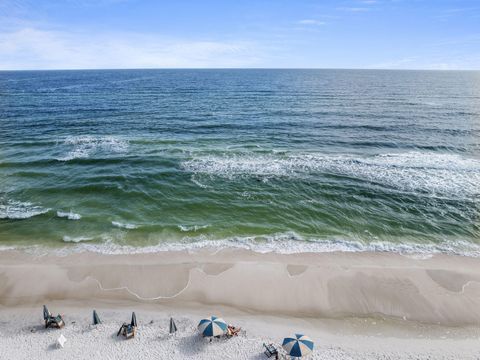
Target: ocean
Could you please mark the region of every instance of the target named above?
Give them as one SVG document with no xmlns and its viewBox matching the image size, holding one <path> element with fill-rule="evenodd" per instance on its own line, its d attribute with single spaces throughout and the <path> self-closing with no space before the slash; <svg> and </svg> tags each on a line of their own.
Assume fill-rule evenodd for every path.
<svg viewBox="0 0 480 360">
<path fill-rule="evenodd" d="M 314 251 L 387 251 L 415 254 L 447 253 L 480 256 L 480 72 L 347 70 L 250 70 L 121 70 L 0 72 L 0 249 L 18 248 L 68 252 L 88 250 L 109 253 L 141 252 L 208 247 L 234 247 L 265 251 L 291 252 Z"/>
</svg>

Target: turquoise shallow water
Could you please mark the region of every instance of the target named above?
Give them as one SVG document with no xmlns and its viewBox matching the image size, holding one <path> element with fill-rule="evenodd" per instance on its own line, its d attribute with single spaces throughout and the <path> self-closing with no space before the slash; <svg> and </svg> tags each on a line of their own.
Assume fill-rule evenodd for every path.
<svg viewBox="0 0 480 360">
<path fill-rule="evenodd" d="M 40 246 L 107 251 L 155 251 L 160 249 L 220 245 L 247 247 L 262 250 L 297 251 L 362 250 L 480 254 L 479 200 L 480 196 L 480 72 L 313 70 L 122 70 L 98 71 L 0 72 L 0 247 Z"/>
</svg>

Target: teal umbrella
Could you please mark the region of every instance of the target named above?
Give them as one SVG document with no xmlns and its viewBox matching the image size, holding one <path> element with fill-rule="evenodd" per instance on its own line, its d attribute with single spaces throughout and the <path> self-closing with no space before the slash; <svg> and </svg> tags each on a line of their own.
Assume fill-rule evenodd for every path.
<svg viewBox="0 0 480 360">
<path fill-rule="evenodd" d="M 46 306 L 47 305 L 43 305 L 43 314 L 44 320 L 47 320 L 51 315 L 51 314 Z"/>
<path fill-rule="evenodd" d="M 300 334 L 295 334 L 294 337 L 288 337 L 283 340 L 282 346 L 285 350 L 289 356 L 296 357 L 302 357 L 309 354 L 313 351 L 314 345 L 313 341 L 307 336 Z"/>
<path fill-rule="evenodd" d="M 133 327 L 137 327 L 137 322 L 135 312 L 132 312 L 131 324 L 129 324 Z"/>
<path fill-rule="evenodd" d="M 199 324 L 198 328 L 202 335 L 208 337 L 219 336 L 225 334 L 227 330 L 227 324 L 223 319 L 212 316 L 210 318 L 202 319 Z"/>
<path fill-rule="evenodd" d="M 169 333 L 172 334 L 176 332 L 177 330 L 176 324 L 175 323 L 173 319 L 174 318 L 170 318 L 170 326 Z"/>
<path fill-rule="evenodd" d="M 101 322 L 101 321 L 96 311 L 97 310 L 93 310 L 93 324 L 96 325 L 100 324 Z"/>
</svg>

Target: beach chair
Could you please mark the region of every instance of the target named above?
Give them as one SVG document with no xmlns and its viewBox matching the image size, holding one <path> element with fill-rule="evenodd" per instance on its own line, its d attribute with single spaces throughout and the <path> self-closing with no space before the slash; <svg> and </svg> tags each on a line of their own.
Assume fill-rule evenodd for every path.
<svg viewBox="0 0 480 360">
<path fill-rule="evenodd" d="M 43 313 L 45 324 L 45 328 L 53 327 L 59 329 L 66 325 L 65 324 L 63 319 L 61 315 L 59 313 L 57 316 L 53 316 L 49 311 L 45 305 L 44 304 Z"/>
<path fill-rule="evenodd" d="M 268 344 L 268 345 L 264 343 L 263 346 L 265 347 L 265 351 L 264 354 L 269 358 L 273 356 L 275 356 L 275 359 L 278 359 L 278 351 L 274 345 L 272 344 Z"/>
<path fill-rule="evenodd" d="M 132 314 L 131 324 L 123 323 L 122 325 L 117 333 L 117 336 L 123 335 L 126 339 L 134 338 L 137 326 L 136 316 L 134 312 Z"/>
<path fill-rule="evenodd" d="M 133 338 L 135 335 L 136 327 L 131 325 L 132 324 L 123 323 L 118 332 L 117 335 L 118 336 L 122 335 L 127 339 Z"/>
</svg>

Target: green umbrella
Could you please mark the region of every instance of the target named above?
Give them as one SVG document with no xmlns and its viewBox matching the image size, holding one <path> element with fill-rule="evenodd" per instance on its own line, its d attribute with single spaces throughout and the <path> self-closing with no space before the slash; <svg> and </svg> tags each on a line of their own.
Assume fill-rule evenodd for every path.
<svg viewBox="0 0 480 360">
<path fill-rule="evenodd" d="M 93 310 L 93 324 L 96 325 L 100 324 L 101 322 L 101 321 L 96 311 L 97 310 Z"/>
<path fill-rule="evenodd" d="M 47 305 L 43 305 L 43 314 L 44 320 L 47 320 L 51 315 L 51 314 L 46 306 Z"/>
<path fill-rule="evenodd" d="M 177 330 L 176 324 L 175 323 L 172 317 L 170 320 L 170 326 L 169 333 L 172 334 L 176 332 Z"/>
</svg>

